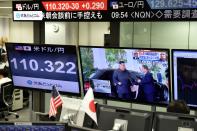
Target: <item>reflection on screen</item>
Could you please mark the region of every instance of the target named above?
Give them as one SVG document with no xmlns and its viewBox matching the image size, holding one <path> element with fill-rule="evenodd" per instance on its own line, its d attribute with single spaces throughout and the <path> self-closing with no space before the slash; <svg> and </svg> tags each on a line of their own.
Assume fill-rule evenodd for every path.
<svg viewBox="0 0 197 131">
<path fill-rule="evenodd" d="M 179 99 L 184 100 L 191 106 L 197 106 L 197 68 L 197 52 L 195 51 L 188 51 L 178 50 L 174 50 L 173 53 L 173 65 L 174 81 L 174 95 L 175 99 Z"/>
</svg>

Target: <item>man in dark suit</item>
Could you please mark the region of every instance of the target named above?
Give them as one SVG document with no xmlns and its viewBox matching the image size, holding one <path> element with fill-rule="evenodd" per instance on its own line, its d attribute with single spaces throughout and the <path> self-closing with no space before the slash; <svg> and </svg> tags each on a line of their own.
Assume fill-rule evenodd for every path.
<svg viewBox="0 0 197 131">
<path fill-rule="evenodd" d="M 119 67 L 118 69 L 114 71 L 113 78 L 113 82 L 116 88 L 117 92 L 119 98 L 126 99 L 130 99 L 131 97 L 131 92 L 130 85 L 131 87 L 130 76 L 131 78 L 130 72 L 126 69 L 124 61 L 120 61 L 119 63 Z"/>
<path fill-rule="evenodd" d="M 155 93 L 154 80 L 152 74 L 153 73 L 150 73 L 147 65 L 142 65 L 142 69 L 141 69 L 144 74 L 144 77 L 142 79 L 138 79 L 138 82 L 142 88 L 144 95 L 144 97 L 145 101 L 150 102 L 154 102 Z"/>
</svg>

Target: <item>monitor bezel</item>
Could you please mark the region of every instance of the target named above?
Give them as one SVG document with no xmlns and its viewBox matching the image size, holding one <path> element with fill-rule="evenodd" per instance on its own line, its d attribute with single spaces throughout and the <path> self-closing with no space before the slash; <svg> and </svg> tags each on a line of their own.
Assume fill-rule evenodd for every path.
<svg viewBox="0 0 197 131">
<path fill-rule="evenodd" d="M 174 83 L 175 85 L 174 78 L 174 74 L 175 76 L 174 71 L 174 58 L 173 60 L 174 56 L 174 52 L 179 51 L 177 52 L 181 51 L 192 52 L 196 52 L 197 54 L 197 50 L 191 49 L 172 49 L 171 52 L 171 60 L 172 64 L 171 62 L 172 76 L 172 96 L 173 100 L 177 100 L 179 99 L 175 99 L 175 93 L 174 95 L 175 91 L 174 92 L 175 88 Z M 197 104 L 196 107 L 188 104 L 186 105 L 188 106 L 192 109 L 197 109 Z"/>
<path fill-rule="evenodd" d="M 184 121 L 184 119 L 187 120 L 193 119 L 197 119 L 197 116 L 196 115 L 186 114 L 181 113 L 167 112 L 155 112 L 153 118 L 153 127 L 152 127 L 155 131 L 156 125 L 156 121 L 157 123 L 156 118 L 157 120 L 158 116 L 163 115 L 164 116 L 168 116 L 177 117 L 178 120 L 180 120 Z"/>
<path fill-rule="evenodd" d="M 197 116 L 192 114 L 176 113 L 174 112 L 165 112 L 158 111 L 154 112 L 154 114 L 155 118 L 157 115 L 164 115 L 164 116 L 168 115 L 173 116 L 180 117 L 183 118 L 181 117 L 195 118 L 197 119 Z"/>
<path fill-rule="evenodd" d="M 79 64 L 78 59 L 77 47 L 73 45 L 66 45 L 50 44 L 45 44 L 29 43 L 16 43 L 8 42 L 4 45 L 6 45 L 7 58 L 8 58 L 9 65 L 10 65 L 9 51 L 7 49 L 8 49 L 7 46 L 11 46 L 20 45 L 25 46 L 25 45 L 29 46 L 27 45 L 33 46 L 31 45 L 40 46 L 50 46 L 55 47 L 59 46 L 67 48 L 68 47 L 72 47 L 73 49 L 76 48 L 75 51 L 76 49 L 76 68 L 78 84 L 79 89 L 79 93 L 65 92 L 59 91 L 60 94 L 74 96 L 81 97 L 81 89 L 80 80 L 78 64 Z M 26 90 L 37 91 L 41 91 L 47 93 L 51 93 L 52 90 L 42 89 L 37 88 L 25 87 L 19 86 L 15 86 L 13 82 L 13 77 L 11 67 L 9 66 L 9 70 L 11 74 L 12 83 L 15 88 L 20 89 Z"/>
<path fill-rule="evenodd" d="M 82 82 L 82 87 L 83 93 L 85 96 L 84 83 L 84 79 L 83 72 L 82 61 L 80 48 L 104 48 L 111 49 L 109 48 L 118 49 L 133 49 L 150 50 L 155 50 L 159 51 L 157 50 L 165 51 L 168 55 L 167 60 L 168 58 L 168 62 L 169 76 L 169 102 L 167 103 L 159 103 L 147 102 L 143 101 L 131 100 L 132 101 L 117 98 L 107 97 L 102 97 L 95 95 L 95 92 L 94 94 L 95 98 L 107 100 L 117 101 L 129 103 L 133 103 L 140 104 L 156 106 L 166 107 L 171 101 L 171 81 L 170 70 L 171 72 L 170 67 L 170 50 L 166 48 L 141 48 L 125 47 L 120 47 L 106 46 L 108 47 L 102 46 L 87 46 L 81 45 L 79 46 L 78 47 L 79 53 L 80 63 Z"/>
</svg>

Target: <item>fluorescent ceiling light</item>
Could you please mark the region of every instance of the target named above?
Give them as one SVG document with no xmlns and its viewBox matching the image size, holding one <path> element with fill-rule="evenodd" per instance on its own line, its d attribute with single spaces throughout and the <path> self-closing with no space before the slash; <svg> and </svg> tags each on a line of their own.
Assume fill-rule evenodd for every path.
<svg viewBox="0 0 197 131">
<path fill-rule="evenodd" d="M 0 7 L 0 9 L 4 9 L 11 8 L 13 7 Z"/>
<path fill-rule="evenodd" d="M 0 14 L 0 18 L 12 18 L 12 16 L 1 16 Z"/>
</svg>

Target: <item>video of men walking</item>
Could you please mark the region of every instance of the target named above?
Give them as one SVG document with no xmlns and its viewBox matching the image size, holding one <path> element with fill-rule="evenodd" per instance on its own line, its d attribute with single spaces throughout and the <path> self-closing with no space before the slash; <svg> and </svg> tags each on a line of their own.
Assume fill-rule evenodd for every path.
<svg viewBox="0 0 197 131">
<path fill-rule="evenodd" d="M 101 98 L 121 100 L 141 102 L 154 103 L 168 104 L 169 100 L 169 79 L 168 50 L 162 49 L 157 50 L 143 49 L 132 49 L 114 48 L 94 47 L 90 47 L 80 46 L 80 54 L 83 78 L 84 89 L 85 93 L 91 86 L 94 91 L 95 97 Z"/>
</svg>

